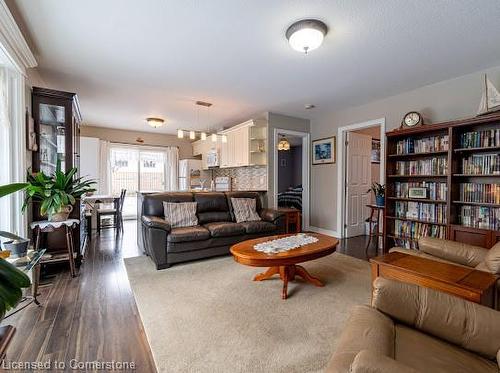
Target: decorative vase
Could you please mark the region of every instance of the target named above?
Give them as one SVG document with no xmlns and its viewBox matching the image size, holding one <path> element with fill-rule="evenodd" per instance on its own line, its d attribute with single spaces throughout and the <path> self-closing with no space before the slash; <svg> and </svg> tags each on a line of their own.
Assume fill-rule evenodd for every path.
<svg viewBox="0 0 500 373">
<path fill-rule="evenodd" d="M 57 222 L 64 221 L 68 219 L 69 215 L 73 209 L 74 208 L 70 205 L 66 205 L 61 208 L 57 213 L 53 214 L 49 214 L 48 219 L 51 222 Z"/>
<path fill-rule="evenodd" d="M 377 195 L 376 198 L 376 205 L 379 206 L 385 206 L 385 196 L 381 195 Z"/>
</svg>

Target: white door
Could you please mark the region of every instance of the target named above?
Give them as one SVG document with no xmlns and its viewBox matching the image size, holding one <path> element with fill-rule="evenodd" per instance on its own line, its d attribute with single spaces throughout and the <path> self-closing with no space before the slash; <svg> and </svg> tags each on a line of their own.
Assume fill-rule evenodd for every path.
<svg viewBox="0 0 500 373">
<path fill-rule="evenodd" d="M 346 218 L 345 237 L 352 237 L 364 234 L 364 222 L 368 215 L 368 209 L 366 206 L 370 201 L 370 194 L 366 192 L 370 188 L 371 182 L 371 163 L 370 159 L 371 151 L 371 136 L 348 132 L 347 135 L 347 150 L 346 165 L 347 169 L 346 176 Z"/>
</svg>

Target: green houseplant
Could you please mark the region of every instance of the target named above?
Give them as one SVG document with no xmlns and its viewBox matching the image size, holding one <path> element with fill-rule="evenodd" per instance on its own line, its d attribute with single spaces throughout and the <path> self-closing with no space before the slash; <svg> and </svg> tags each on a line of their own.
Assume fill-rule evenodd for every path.
<svg viewBox="0 0 500 373">
<path fill-rule="evenodd" d="M 385 204 L 385 185 L 380 183 L 374 182 L 371 187 L 367 192 L 367 193 L 371 191 L 374 193 L 376 201 L 376 205 L 379 206 L 384 206 Z"/>
<path fill-rule="evenodd" d="M 0 320 L 3 318 L 6 312 L 17 305 L 22 296 L 22 288 L 26 288 L 30 286 L 30 280 L 27 275 L 5 260 L 0 257 Z M 1 198 L 15 192 L 22 190 L 29 185 L 25 183 L 16 183 L 14 184 L 4 185 L 0 186 L 0 198 Z"/>
<path fill-rule="evenodd" d="M 24 212 L 30 201 L 35 201 L 40 203 L 40 211 L 41 215 L 47 215 L 49 221 L 62 221 L 67 219 L 77 199 L 86 193 L 96 191 L 92 186 L 95 182 L 82 177 L 74 178 L 77 169 L 73 168 L 66 172 L 61 171 L 60 161 L 58 162 L 56 169 L 53 175 L 47 175 L 43 172 L 39 172 L 35 174 L 28 173 L 27 178 L 28 183 L 26 197 L 23 209 Z"/>
</svg>

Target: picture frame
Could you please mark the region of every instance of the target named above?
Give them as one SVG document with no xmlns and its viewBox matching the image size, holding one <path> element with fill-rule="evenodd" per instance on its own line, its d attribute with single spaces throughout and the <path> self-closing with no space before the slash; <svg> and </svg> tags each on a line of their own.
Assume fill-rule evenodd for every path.
<svg viewBox="0 0 500 373">
<path fill-rule="evenodd" d="M 376 139 L 372 139 L 371 154 L 371 163 L 374 164 L 380 164 L 380 140 Z"/>
<path fill-rule="evenodd" d="M 334 164 L 336 161 L 336 135 L 331 137 L 318 139 L 312 141 L 312 165 L 329 164 Z"/>
</svg>

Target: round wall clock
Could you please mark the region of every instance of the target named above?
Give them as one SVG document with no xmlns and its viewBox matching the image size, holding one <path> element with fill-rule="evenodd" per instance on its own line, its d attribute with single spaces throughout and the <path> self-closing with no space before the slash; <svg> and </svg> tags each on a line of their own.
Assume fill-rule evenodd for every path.
<svg viewBox="0 0 500 373">
<path fill-rule="evenodd" d="M 410 128 L 413 127 L 424 124 L 423 123 L 423 119 L 421 114 L 417 112 L 413 111 L 404 115 L 402 122 L 402 127 L 406 127 Z"/>
</svg>

